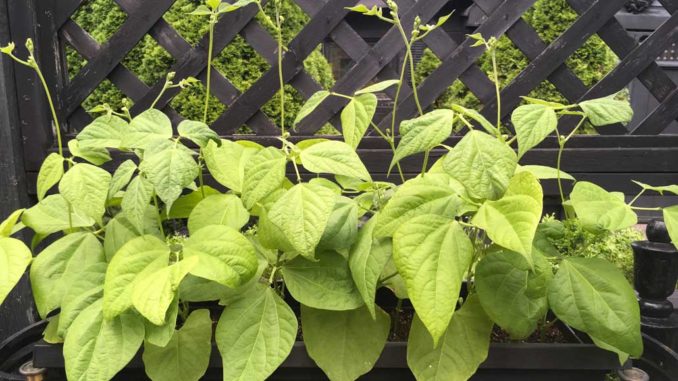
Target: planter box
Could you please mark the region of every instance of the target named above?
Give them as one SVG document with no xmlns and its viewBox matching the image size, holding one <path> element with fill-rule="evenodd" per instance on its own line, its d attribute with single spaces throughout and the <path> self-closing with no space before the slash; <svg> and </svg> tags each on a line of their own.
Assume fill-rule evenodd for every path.
<svg viewBox="0 0 678 381">
<path fill-rule="evenodd" d="M 581 381 L 604 381 L 606 374 L 620 367 L 616 355 L 589 344 L 505 344 L 492 344 L 488 358 L 474 377 L 472 381 L 557 381 L 574 380 Z M 373 371 L 360 379 L 371 381 L 410 381 L 414 379 L 406 364 L 406 343 L 396 342 L 387 344 Z M 297 342 L 288 358 L 269 380 L 276 381 L 310 381 L 327 380 L 322 372 L 308 356 L 303 342 Z M 61 345 L 53 345 L 42 342 L 36 345 L 34 352 L 34 366 L 47 368 L 46 379 L 52 381 L 65 380 Z M 145 378 L 141 356 L 137 355 L 135 359 L 117 376 L 115 380 L 141 380 Z M 220 356 L 215 346 L 212 352 L 209 369 L 203 380 L 222 380 L 221 370 L 222 365 Z"/>
</svg>

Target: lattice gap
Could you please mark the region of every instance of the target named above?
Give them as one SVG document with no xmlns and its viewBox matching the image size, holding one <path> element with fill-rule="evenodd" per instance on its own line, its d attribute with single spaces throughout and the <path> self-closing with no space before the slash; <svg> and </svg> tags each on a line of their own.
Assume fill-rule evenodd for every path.
<svg viewBox="0 0 678 381">
<path fill-rule="evenodd" d="M 128 17 L 126 13 L 118 6 L 114 0 L 85 0 L 78 9 L 70 18 L 91 35 L 98 43 L 102 44 L 117 32 Z M 105 17 L 98 17 L 102 14 L 97 10 L 102 8 L 107 10 Z"/>
</svg>

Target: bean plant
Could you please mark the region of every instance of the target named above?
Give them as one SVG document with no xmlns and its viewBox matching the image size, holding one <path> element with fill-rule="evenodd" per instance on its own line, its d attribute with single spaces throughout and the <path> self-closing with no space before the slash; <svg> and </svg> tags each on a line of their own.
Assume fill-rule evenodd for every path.
<svg viewBox="0 0 678 381">
<path fill-rule="evenodd" d="M 444 23 L 447 16 L 430 25 L 417 20 L 410 26 L 401 22 L 396 3 L 388 1 L 388 8 L 357 6 L 350 9 L 389 22 L 400 31 L 407 51 L 400 78 L 377 83 L 349 95 L 323 91 L 314 94 L 300 111 L 294 125 L 303 121 L 328 97 L 339 97 L 348 102 L 341 114 L 343 140 L 314 139 L 293 142 L 284 126 L 277 146 L 264 147 L 252 141 L 221 139 L 204 121 L 184 120 L 174 129 L 168 117 L 154 107 L 132 117 L 126 109 L 115 111 L 102 105 L 100 115 L 63 148 L 55 113 L 58 151 L 47 156 L 38 174 L 37 205 L 14 213 L 0 225 L 0 301 L 4 300 L 28 267 L 38 315 L 50 321 L 43 336 L 48 343 L 62 343 L 68 380 L 106 381 L 114 377 L 141 350 L 146 373 L 152 380 L 198 380 L 206 373 L 214 340 L 221 356 L 224 380 L 265 380 L 286 360 L 297 338 L 299 320 L 307 353 L 332 381 L 354 380 L 371 370 L 385 346 L 392 324 L 392 315 L 374 302 L 378 288 L 391 288 L 400 299 L 409 299 L 416 313 L 408 336 L 407 363 L 418 380 L 467 380 L 487 357 L 492 329 L 498 327 L 520 341 L 558 320 L 589 335 L 595 345 L 618 354 L 621 362 L 642 354 L 639 309 L 633 290 L 617 267 L 599 258 L 560 257 L 550 241 L 553 226 L 543 221 L 543 180 L 557 181 L 568 218 L 576 219 L 594 235 L 624 229 L 637 223 L 634 202 L 589 182 L 578 181 L 560 169 L 564 147 L 585 121 L 595 126 L 628 122 L 633 114 L 628 104 L 609 97 L 568 105 L 528 98 L 510 116 L 515 135 L 506 134 L 500 116 L 492 123 L 477 112 L 460 106 L 427 111 L 418 104 L 418 115 L 382 131 L 373 121 L 377 103 L 376 93 L 397 85 L 397 95 L 414 71 L 410 46 Z M 398 171 L 395 182 L 375 181 L 355 150 L 371 126 L 394 150 L 390 167 Z M 555 132 L 560 146 L 556 168 L 519 164 L 525 154 Z M 209 16 L 211 37 L 221 14 L 260 4 L 259 0 L 239 0 L 232 4 L 209 0 L 193 16 Z M 406 180 L 400 161 L 417 154 L 426 157 L 419 175 Z M 678 242 L 678 205 L 662 210 L 673 242 Z M 31 48 L 27 61 L 16 57 L 11 44 L 1 51 L 40 73 Z M 494 50 L 496 39 L 470 35 L 478 49 Z M 643 192 L 678 192 L 678 186 L 640 185 Z M 558 121 L 564 116 L 579 118 L 579 125 L 565 133 Z M 274 20 L 266 18 L 279 38 L 285 19 L 278 11 Z M 34 233 L 31 248 L 12 236 L 24 230 Z M 453 148 L 444 144 L 450 136 L 463 129 L 468 131 Z M 191 86 L 193 79 L 176 82 L 171 74 L 164 88 Z M 448 152 L 429 166 L 429 153 L 438 148 Z M 300 320 L 289 306 L 291 299 L 301 304 Z M 287 52 L 278 37 L 278 66 Z M 201 181 L 205 169 L 214 180 L 213 187 Z M 114 172 L 101 167 L 115 156 Z M 571 193 L 565 195 L 565 181 L 574 183 Z"/>
</svg>

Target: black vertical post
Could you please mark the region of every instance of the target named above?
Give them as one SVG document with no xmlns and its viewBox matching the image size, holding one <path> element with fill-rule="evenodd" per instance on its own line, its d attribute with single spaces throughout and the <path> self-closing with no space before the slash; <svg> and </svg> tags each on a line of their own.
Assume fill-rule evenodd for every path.
<svg viewBox="0 0 678 381">
<path fill-rule="evenodd" d="M 17 209 L 27 207 L 29 203 L 27 191 L 25 169 L 24 170 L 22 135 L 18 112 L 17 91 L 14 76 L 14 63 L 3 54 L 0 58 L 0 220 L 4 220 L 10 213 Z M 0 341 L 34 321 L 34 309 L 28 280 L 25 275 L 20 282 L 7 298 L 0 308 Z M 10 40 L 9 17 L 7 0 L 0 0 L 0 44 L 7 44 Z"/>
</svg>

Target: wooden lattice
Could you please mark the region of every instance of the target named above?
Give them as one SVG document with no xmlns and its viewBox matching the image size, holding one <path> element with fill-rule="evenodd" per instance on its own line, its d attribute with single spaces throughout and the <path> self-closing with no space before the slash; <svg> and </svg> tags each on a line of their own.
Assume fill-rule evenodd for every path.
<svg viewBox="0 0 678 381">
<path fill-rule="evenodd" d="M 623 137 L 602 136 L 576 138 L 566 155 L 569 159 L 566 169 L 620 190 L 631 190 L 630 177 L 658 183 L 677 180 L 678 137 L 658 136 L 678 115 L 678 87 L 654 61 L 666 48 L 678 40 L 678 0 L 660 0 L 661 4 L 672 16 L 651 35 L 640 44 L 624 30 L 613 16 L 624 7 L 625 0 L 566 0 L 580 16 L 563 34 L 550 44 L 545 43 L 534 29 L 521 17 L 536 0 L 474 0 L 471 4 L 487 16 L 476 31 L 486 37 L 506 35 L 530 62 L 502 91 L 502 114 L 506 119 L 519 103 L 521 95 L 526 95 L 544 81 L 549 81 L 571 103 L 619 92 L 636 77 L 660 103 L 643 121 L 633 126 L 610 126 L 600 131 L 604 135 L 628 135 Z M 35 13 L 36 25 L 32 30 L 16 26 L 17 35 L 34 34 L 37 40 L 41 63 L 56 94 L 59 114 L 73 133 L 92 119 L 80 105 L 107 78 L 134 102 L 133 114 L 149 107 L 163 86 L 163 80 L 149 87 L 120 62 L 148 34 L 172 56 L 177 80 L 191 76 L 206 82 L 207 35 L 193 47 L 161 17 L 175 0 L 114 0 L 127 15 L 125 22 L 111 38 L 101 45 L 71 19 L 83 0 L 46 0 L 22 2 L 10 0 L 15 3 L 16 19 Z M 405 46 L 398 31 L 393 26 L 375 44 L 368 44 L 347 20 L 348 9 L 359 0 L 293 0 L 311 19 L 289 44 L 282 63 L 283 79 L 306 99 L 322 88 L 304 69 L 303 62 L 319 44 L 332 41 L 352 60 L 352 66 L 342 78 L 338 78 L 332 90 L 349 95 L 375 79 L 394 78 Z M 241 125 L 248 125 L 264 144 L 280 132 L 273 121 L 260 110 L 279 90 L 275 38 L 256 20 L 257 6 L 249 6 L 236 12 L 225 14 L 216 25 L 215 55 L 240 35 L 271 67 L 249 88 L 242 92 L 217 70 L 212 69 L 212 94 L 228 108 L 211 126 L 223 136 L 233 135 Z M 492 80 L 476 65 L 484 50 L 471 46 L 473 41 L 448 34 L 444 29 L 438 29 L 423 41 L 442 63 L 417 87 L 422 105 L 427 108 L 458 79 L 483 103 L 482 114 L 493 119 L 497 108 Z M 565 64 L 566 60 L 594 34 L 598 35 L 620 59 L 618 66 L 592 87 L 588 87 Z M 331 96 L 301 123 L 296 133 L 302 136 L 311 135 L 328 122 L 341 129 L 337 116 L 347 100 Z M 461 2 L 448 0 L 397 0 L 404 25 L 411 25 L 416 15 L 426 23 L 437 17 L 443 7 Z M 361 147 L 371 171 L 376 174 L 386 173 L 387 146 L 369 136 Z M 70 81 L 64 67 L 64 42 L 73 47 L 88 63 Z M 396 119 L 403 120 L 417 115 L 412 89 L 404 85 Z M 527 162 L 553 164 L 555 140 L 547 140 L 541 147 L 526 157 Z M 26 116 L 25 135 L 41 133 L 51 136 L 51 131 L 34 116 Z M 177 121 L 182 118 L 169 104 L 178 93 L 177 89 L 167 92 L 156 105 Z M 27 169 L 34 172 L 39 158 L 26 156 Z M 419 166 L 415 158 L 402 164 L 416 173 Z M 36 148 L 46 149 L 51 138 L 41 138 Z M 390 124 L 391 114 L 376 122 L 384 127 Z M 606 150 L 605 160 L 600 160 L 600 150 Z"/>
</svg>

